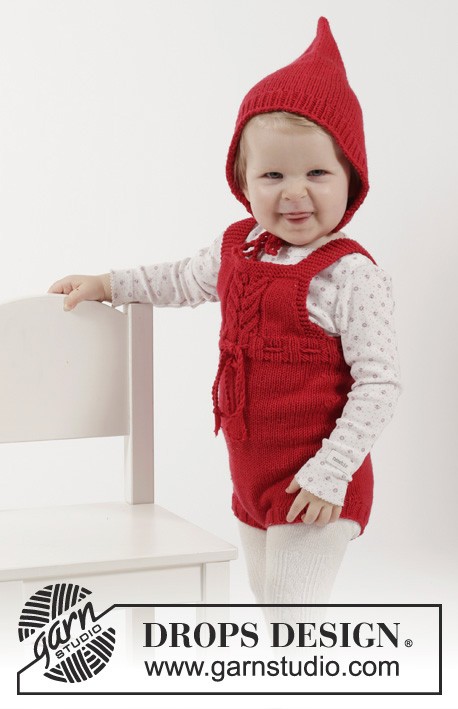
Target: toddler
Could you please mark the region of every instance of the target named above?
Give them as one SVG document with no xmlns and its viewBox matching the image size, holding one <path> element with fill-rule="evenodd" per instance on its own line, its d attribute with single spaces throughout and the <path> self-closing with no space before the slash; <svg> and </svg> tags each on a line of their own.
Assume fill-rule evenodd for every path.
<svg viewBox="0 0 458 709">
<path fill-rule="evenodd" d="M 296 61 L 263 79 L 251 89 L 241 104 L 227 160 L 227 177 L 231 190 L 252 216 L 232 225 L 210 245 L 192 258 L 95 276 L 69 276 L 53 284 L 48 292 L 67 294 L 63 307 L 71 311 L 82 299 L 111 301 L 114 307 L 130 302 L 148 302 L 158 306 L 195 306 L 206 301 L 221 301 L 220 360 L 212 392 L 216 434 L 221 427 L 227 443 L 233 487 L 232 508 L 238 521 L 251 587 L 259 604 L 302 604 L 297 608 L 266 607 L 267 621 L 302 621 L 321 616 L 306 605 L 326 603 L 348 542 L 364 532 L 372 508 L 373 476 L 369 451 L 392 416 L 400 389 L 390 279 L 363 247 L 341 232 L 365 198 L 369 188 L 361 108 L 347 81 L 344 65 L 326 19 L 320 18 L 315 40 Z"/>
</svg>

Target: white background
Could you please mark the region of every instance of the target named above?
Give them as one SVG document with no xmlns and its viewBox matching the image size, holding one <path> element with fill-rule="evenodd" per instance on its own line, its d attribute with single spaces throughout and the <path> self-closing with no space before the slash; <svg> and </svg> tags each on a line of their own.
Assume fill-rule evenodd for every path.
<svg viewBox="0 0 458 709">
<path fill-rule="evenodd" d="M 255 81 L 296 58 L 313 40 L 319 15 L 327 16 L 364 111 L 371 184 L 370 196 L 345 231 L 359 241 L 393 277 L 404 390 L 395 418 L 374 449 L 376 493 L 371 521 L 363 537 L 351 544 L 333 595 L 334 602 L 389 603 L 444 603 L 445 641 L 450 649 L 457 618 L 456 521 L 457 474 L 456 451 L 457 354 L 455 269 L 458 138 L 456 25 L 458 17 L 455 2 L 329 0 L 318 3 L 295 0 L 36 0 L 2 0 L 0 10 L 0 301 L 45 292 L 52 282 L 69 273 L 101 273 L 107 270 L 182 258 L 205 246 L 233 221 L 247 216 L 225 185 L 225 159 L 240 101 Z M 237 528 L 230 509 L 230 483 L 223 438 L 213 439 L 210 389 L 216 369 L 219 305 L 208 304 L 194 310 L 159 309 L 155 311 L 156 502 L 238 545 Z M 122 439 L 92 441 L 7 445 L 0 448 L 0 508 L 122 498 Z M 444 697 L 398 697 L 396 706 L 454 707 L 457 699 L 449 678 Z M 242 558 L 232 565 L 232 602 L 252 602 Z M 361 706 L 365 698 L 341 697 L 339 706 Z M 316 707 L 334 706 L 331 698 L 314 697 Z M 384 697 L 372 697 L 373 706 L 384 706 Z"/>
</svg>

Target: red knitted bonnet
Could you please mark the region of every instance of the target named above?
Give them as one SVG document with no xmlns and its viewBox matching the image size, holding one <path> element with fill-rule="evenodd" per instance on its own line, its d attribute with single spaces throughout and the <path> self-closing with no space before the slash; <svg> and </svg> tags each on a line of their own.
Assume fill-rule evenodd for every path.
<svg viewBox="0 0 458 709">
<path fill-rule="evenodd" d="M 326 18 L 321 17 L 318 22 L 316 37 L 307 50 L 294 62 L 264 78 L 252 88 L 244 98 L 239 110 L 234 133 L 227 157 L 226 174 L 229 185 L 236 198 L 251 212 L 250 205 L 235 180 L 234 165 L 238 145 L 243 128 L 252 117 L 258 114 L 277 111 L 285 111 L 301 115 L 322 126 L 334 139 L 358 174 L 360 179 L 359 190 L 347 207 L 342 219 L 333 231 L 338 231 L 349 221 L 366 197 L 369 187 L 362 114 L 360 105 L 347 80 L 344 64 Z"/>
</svg>

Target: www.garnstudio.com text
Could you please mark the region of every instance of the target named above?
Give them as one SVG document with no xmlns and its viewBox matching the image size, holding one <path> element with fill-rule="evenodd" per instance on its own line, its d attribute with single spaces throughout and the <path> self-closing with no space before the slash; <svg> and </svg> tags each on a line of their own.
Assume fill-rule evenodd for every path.
<svg viewBox="0 0 458 709">
<path fill-rule="evenodd" d="M 353 660 L 344 665 L 334 660 L 326 660 L 321 656 L 316 655 L 304 661 L 282 658 L 278 660 L 216 660 L 209 663 L 202 661 L 144 661 L 146 672 L 149 677 L 202 677 L 209 676 L 213 682 L 221 682 L 227 677 L 335 677 L 340 676 L 363 677 L 384 677 L 399 676 L 399 662 L 391 660 L 381 660 L 377 662 L 369 660 L 363 661 Z"/>
</svg>

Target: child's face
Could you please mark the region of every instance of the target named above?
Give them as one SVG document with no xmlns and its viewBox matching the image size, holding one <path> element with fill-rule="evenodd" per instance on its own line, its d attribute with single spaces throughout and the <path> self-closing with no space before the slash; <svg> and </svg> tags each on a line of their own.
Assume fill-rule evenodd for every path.
<svg viewBox="0 0 458 709">
<path fill-rule="evenodd" d="M 296 126 L 276 127 L 253 122 L 245 127 L 246 151 L 246 189 L 242 190 L 250 203 L 253 215 L 259 224 L 271 233 L 294 245 L 304 245 L 332 232 L 344 215 L 347 206 L 350 177 L 350 165 L 327 133 L 320 129 Z"/>
</svg>

